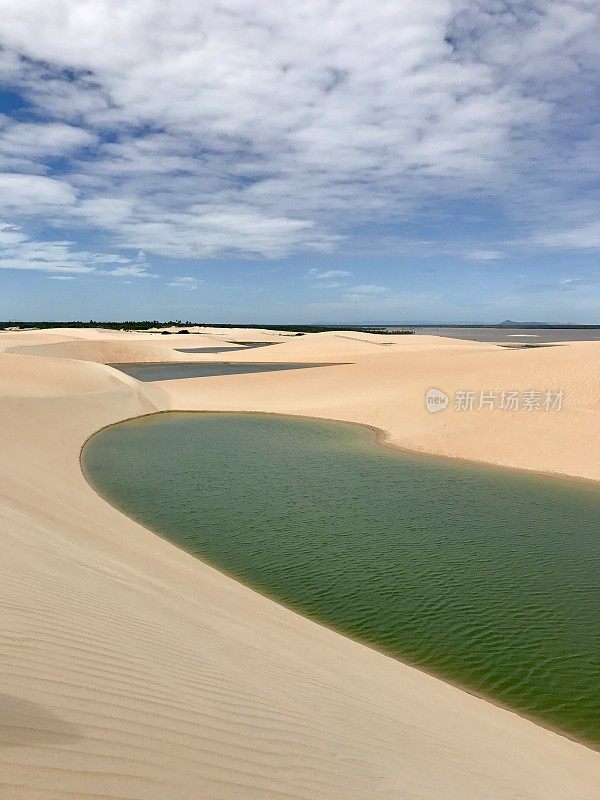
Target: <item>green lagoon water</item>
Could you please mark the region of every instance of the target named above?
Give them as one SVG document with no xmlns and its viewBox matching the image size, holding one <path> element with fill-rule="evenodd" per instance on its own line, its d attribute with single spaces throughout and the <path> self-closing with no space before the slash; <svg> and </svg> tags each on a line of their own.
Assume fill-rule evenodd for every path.
<svg viewBox="0 0 600 800">
<path fill-rule="evenodd" d="M 171 413 L 122 423 L 99 433 L 86 446 L 82 460 L 90 483 L 115 506 L 185 549 L 262 592 L 327 625 L 598 746 L 600 740 L 600 490 L 591 485 L 475 467 L 407 454 L 377 445 L 373 431 L 358 426 L 255 415 Z"/>
</svg>

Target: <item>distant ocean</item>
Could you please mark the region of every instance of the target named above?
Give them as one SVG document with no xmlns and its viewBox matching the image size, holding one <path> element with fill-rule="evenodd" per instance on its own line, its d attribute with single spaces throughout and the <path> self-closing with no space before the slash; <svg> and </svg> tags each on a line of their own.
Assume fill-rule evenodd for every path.
<svg viewBox="0 0 600 800">
<path fill-rule="evenodd" d="M 436 335 L 461 339 L 485 342 L 530 343 L 544 343 L 600 340 L 600 329 L 570 328 L 499 328 L 443 327 L 382 326 L 382 330 L 413 330 L 416 335 Z"/>
</svg>

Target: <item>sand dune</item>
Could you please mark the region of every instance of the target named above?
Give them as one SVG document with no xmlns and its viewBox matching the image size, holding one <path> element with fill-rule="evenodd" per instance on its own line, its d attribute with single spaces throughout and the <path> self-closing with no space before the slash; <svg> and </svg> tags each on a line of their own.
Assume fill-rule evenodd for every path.
<svg viewBox="0 0 600 800">
<path fill-rule="evenodd" d="M 341 362 L 337 365 L 304 372 L 292 371 L 167 382 L 162 386 L 171 398 L 171 408 L 194 409 L 200 403 L 210 409 L 261 411 L 307 415 L 369 424 L 382 430 L 390 443 L 421 452 L 595 480 L 600 479 L 600 406 L 598 394 L 600 343 L 580 342 L 548 348 L 513 350 L 491 344 L 430 337 L 394 337 L 399 340 L 389 347 L 324 333 L 285 342 L 273 348 L 227 354 L 227 361 L 250 361 Z M 497 407 L 503 390 L 564 392 L 564 402 L 561 411 L 489 411 L 487 406 L 477 411 L 480 392 L 495 394 Z M 475 392 L 474 411 L 455 411 L 452 402 L 444 413 L 432 414 L 425 409 L 425 394 L 429 387 L 442 388 L 452 399 L 459 390 Z"/>
<path fill-rule="evenodd" d="M 171 408 L 231 408 L 317 415 L 370 423 L 387 431 L 393 441 L 413 448 L 598 478 L 597 344 L 584 343 L 532 351 L 513 351 L 470 343 L 404 342 L 385 347 L 354 342 L 329 336 L 304 337 L 253 352 L 250 360 L 331 360 L 332 353 L 349 364 L 318 369 L 142 384 L 99 362 L 107 343 L 127 340 L 127 336 L 82 336 L 92 347 L 90 360 L 0 353 L 0 533 L 2 552 L 0 667 L 0 799 L 5 800 L 76 800 L 119 798 L 133 800 L 330 800 L 340 798 L 403 800 L 595 800 L 600 782 L 600 755 L 304 619 L 227 578 L 139 526 L 103 502 L 86 483 L 79 466 L 80 447 L 92 432 L 119 419 Z M 432 383 L 440 388 L 563 385 L 571 402 L 557 415 L 426 414 L 422 391 Z M 62 335 L 0 334 L 15 347 Z"/>
<path fill-rule="evenodd" d="M 297 337 L 288 337 L 277 342 L 277 346 L 261 349 L 259 354 L 256 349 L 240 349 L 234 353 L 219 356 L 219 358 L 234 361 L 298 362 L 329 363 L 333 361 L 345 362 L 352 361 L 361 356 L 398 352 L 422 352 L 434 347 L 439 354 L 441 348 L 465 349 L 476 348 L 488 348 L 496 351 L 498 346 L 476 342 L 464 342 L 450 338 L 430 336 L 390 336 L 378 334 L 359 333 L 352 331 L 341 331 L 305 335 Z"/>
<path fill-rule="evenodd" d="M 4 333 L 0 337 L 0 352 L 27 355 L 37 355 L 58 358 L 65 358 L 103 363 L 130 363 L 201 360 L 202 354 L 183 353 L 177 348 L 204 348 L 227 347 L 243 349 L 242 345 L 232 344 L 210 335 L 172 335 L 168 337 L 157 334 L 124 333 L 115 331 L 102 332 L 94 330 L 84 329 L 71 334 L 70 329 L 65 329 L 65 333 L 55 329 L 46 334 L 33 331 L 21 334 Z M 214 354 L 205 354 L 213 359 Z"/>
<path fill-rule="evenodd" d="M 281 331 L 268 329 L 252 328 L 225 328 L 206 326 L 185 326 L 188 331 L 193 334 L 201 334 L 207 336 L 212 336 L 229 341 L 252 342 L 274 342 L 281 341 L 283 337 L 293 337 L 295 334 L 288 331 Z M 176 333 L 182 328 L 177 326 L 149 330 L 160 333 L 165 330 L 171 333 Z"/>
</svg>

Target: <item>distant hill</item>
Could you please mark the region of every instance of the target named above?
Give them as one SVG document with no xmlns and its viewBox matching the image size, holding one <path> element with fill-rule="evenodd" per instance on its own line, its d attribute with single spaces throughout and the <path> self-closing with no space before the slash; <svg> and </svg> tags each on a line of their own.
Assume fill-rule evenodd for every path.
<svg viewBox="0 0 600 800">
<path fill-rule="evenodd" d="M 506 319 L 496 325 L 499 327 L 522 328 L 532 327 L 536 328 L 540 328 L 557 327 L 551 323 L 545 322 L 530 321 L 520 322 Z"/>
</svg>

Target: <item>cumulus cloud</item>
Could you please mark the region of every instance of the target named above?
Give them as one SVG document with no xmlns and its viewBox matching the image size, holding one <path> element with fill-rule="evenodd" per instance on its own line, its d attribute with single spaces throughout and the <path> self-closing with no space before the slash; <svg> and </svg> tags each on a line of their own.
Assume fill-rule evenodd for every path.
<svg viewBox="0 0 600 800">
<path fill-rule="evenodd" d="M 12 120 L 7 115 L 0 115 L 0 162 L 10 163 L 10 158 L 27 158 L 31 159 L 70 154 L 83 147 L 93 145 L 97 140 L 96 135 L 84 129 L 59 122 L 19 122 Z"/>
<path fill-rule="evenodd" d="M 75 191 L 69 183 L 62 180 L 39 175 L 11 173 L 0 174 L 0 211 L 9 212 L 19 212 L 26 215 L 41 214 L 56 212 L 74 203 L 76 195 Z"/>
<path fill-rule="evenodd" d="M 130 263 L 129 260 L 119 255 L 97 253 L 73 249 L 71 241 L 41 241 L 32 239 L 17 225 L 0 222 L 0 269 L 6 269 L 54 273 L 53 277 L 57 279 L 73 274 L 119 277 L 158 277 L 149 272 L 145 263 Z M 116 264 L 121 266 L 110 266 Z"/>
<path fill-rule="evenodd" d="M 5 85 L 21 91 L 36 119 L 1 122 L 0 150 L 10 171 L 0 182 L 2 205 L 16 215 L 55 215 L 75 230 L 87 225 L 107 232 L 113 245 L 176 258 L 207 258 L 228 254 L 281 258 L 300 251 L 321 252 L 352 246 L 359 227 L 368 241 L 370 225 L 417 218 L 437 199 L 486 198 L 517 218 L 526 210 L 532 225 L 558 219 L 561 209 L 600 168 L 597 156 L 600 134 L 593 122 L 593 76 L 599 65 L 597 4 L 587 0 L 519 0 L 509 3 L 451 0 L 420 4 L 405 0 L 381 0 L 375 8 L 353 0 L 280 1 L 207 0 L 199 6 L 178 0 L 103 0 L 85 5 L 62 2 L 5 0 L 0 28 L 0 65 Z M 565 130 L 576 125 L 577 139 L 565 148 Z"/>
</svg>

